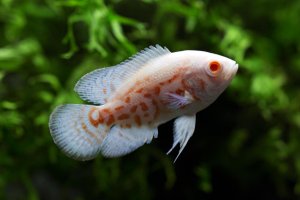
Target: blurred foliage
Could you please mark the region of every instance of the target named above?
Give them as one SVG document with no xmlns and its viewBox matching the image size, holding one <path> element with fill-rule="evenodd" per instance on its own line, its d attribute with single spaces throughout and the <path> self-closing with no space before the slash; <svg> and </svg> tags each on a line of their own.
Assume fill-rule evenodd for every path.
<svg viewBox="0 0 300 200">
<path fill-rule="evenodd" d="M 245 2 L 236 0 L 221 1 L 213 0 L 169 1 L 147 0 L 114 0 L 110 1 L 98 0 L 0 0 L 0 182 L 0 199 L 161 199 L 165 198 L 202 199 L 226 198 L 237 199 L 300 199 L 300 193 L 300 78 L 300 25 L 300 1 L 258 0 Z M 73 91 L 73 86 L 82 75 L 96 68 L 117 64 L 139 50 L 156 43 L 167 47 L 172 51 L 195 49 L 213 52 L 235 59 L 240 65 L 239 72 L 231 85 L 213 105 L 198 114 L 197 129 L 187 148 L 174 165 L 171 157 L 164 154 L 171 145 L 172 123 L 160 126 L 160 138 L 124 158 L 106 159 L 100 156 L 95 160 L 87 162 L 79 162 L 71 160 L 61 153 L 52 141 L 47 125 L 50 113 L 58 104 L 82 102 Z"/>
</svg>

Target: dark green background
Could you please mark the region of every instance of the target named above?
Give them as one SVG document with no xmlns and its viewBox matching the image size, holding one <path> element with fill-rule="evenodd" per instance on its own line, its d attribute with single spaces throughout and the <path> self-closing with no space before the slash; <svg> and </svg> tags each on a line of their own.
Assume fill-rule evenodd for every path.
<svg viewBox="0 0 300 200">
<path fill-rule="evenodd" d="M 213 0 L 191 1 L 167 0 L 163 1 L 153 0 L 136 1 L 66 0 L 0 0 L 0 199 L 175 199 L 300 199 L 300 77 L 300 0 L 263 0 L 243 1 L 237 0 L 219 1 Z M 172 122 L 159 127 L 160 134 L 158 139 L 127 156 L 114 159 L 107 159 L 100 156 L 93 161 L 80 162 L 70 159 L 60 152 L 52 141 L 47 124 L 51 111 L 58 105 L 65 103 L 82 103 L 73 90 L 76 81 L 87 72 L 100 67 L 115 65 L 143 48 L 156 44 L 167 46 L 172 52 L 189 49 L 210 51 L 232 58 L 238 62 L 240 67 L 236 77 L 230 86 L 215 103 L 197 115 L 196 132 L 175 164 L 171 163 L 177 154 L 165 155 L 172 143 Z"/>
</svg>

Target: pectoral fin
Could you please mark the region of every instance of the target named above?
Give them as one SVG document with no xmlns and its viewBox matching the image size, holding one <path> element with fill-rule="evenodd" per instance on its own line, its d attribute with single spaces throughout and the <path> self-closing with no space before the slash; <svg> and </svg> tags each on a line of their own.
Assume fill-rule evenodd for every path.
<svg viewBox="0 0 300 200">
<path fill-rule="evenodd" d="M 188 141 L 193 134 L 195 129 L 196 119 L 196 115 L 184 115 L 186 116 L 182 116 L 176 119 L 174 123 L 174 135 L 173 144 L 172 148 L 166 153 L 168 154 L 172 151 L 177 144 L 180 143 L 180 149 L 178 154 L 174 161 L 175 162 L 185 147 Z"/>
<path fill-rule="evenodd" d="M 165 102 L 166 107 L 170 108 L 168 109 L 176 110 L 185 106 L 193 102 L 194 100 L 194 99 L 190 94 L 188 91 L 185 91 L 184 95 L 180 95 L 176 93 L 166 93 L 163 98 L 163 102 Z"/>
</svg>

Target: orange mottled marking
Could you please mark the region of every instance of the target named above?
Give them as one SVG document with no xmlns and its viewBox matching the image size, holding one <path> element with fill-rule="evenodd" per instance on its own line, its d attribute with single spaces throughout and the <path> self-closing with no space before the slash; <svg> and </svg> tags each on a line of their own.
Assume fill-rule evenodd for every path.
<svg viewBox="0 0 300 200">
<path fill-rule="evenodd" d="M 141 88 L 137 90 L 136 93 L 142 93 L 143 89 L 144 88 Z"/>
<path fill-rule="evenodd" d="M 131 125 L 129 124 L 125 124 L 126 129 L 127 128 L 131 128 Z"/>
<path fill-rule="evenodd" d="M 134 117 L 135 123 L 139 126 L 141 126 L 141 119 L 139 115 L 135 115 Z"/>
<path fill-rule="evenodd" d="M 109 109 L 105 108 L 106 109 L 102 109 L 102 112 L 106 113 L 111 114 L 111 111 Z"/>
<path fill-rule="evenodd" d="M 170 80 L 169 78 L 168 83 L 171 83 L 176 80 L 179 76 L 177 73 L 176 75 L 174 75 Z"/>
<path fill-rule="evenodd" d="M 122 115 L 118 116 L 118 120 L 122 120 L 130 118 L 129 117 L 129 115 L 127 114 L 120 114 Z"/>
<path fill-rule="evenodd" d="M 131 96 L 127 96 L 125 99 L 126 104 L 127 103 L 130 103 L 131 98 L 129 97 Z"/>
<path fill-rule="evenodd" d="M 144 96 L 146 98 L 151 98 L 152 97 L 150 93 L 145 93 Z"/>
<path fill-rule="evenodd" d="M 158 106 L 157 102 L 153 99 L 152 98 L 152 103 L 156 108 Z"/>
<path fill-rule="evenodd" d="M 186 90 L 188 86 L 185 80 L 183 79 L 182 78 L 181 83 Z"/>
<path fill-rule="evenodd" d="M 159 85 L 163 86 L 165 83 L 166 82 L 160 82 Z"/>
<path fill-rule="evenodd" d="M 98 122 L 101 123 L 105 122 L 104 121 L 104 119 L 100 114 L 99 112 L 99 118 Z"/>
<path fill-rule="evenodd" d="M 98 141 L 100 140 L 96 137 L 96 134 L 95 134 L 88 129 L 86 125 L 87 124 L 81 123 L 81 126 L 84 131 L 89 134 L 92 138 L 97 139 L 95 140 L 99 143 L 102 141 Z M 86 138 L 88 142 L 89 140 L 89 143 L 93 143 L 87 138 Z"/>
<path fill-rule="evenodd" d="M 143 111 L 147 111 L 149 109 L 146 103 L 145 102 L 141 102 L 140 104 L 141 108 Z"/>
<path fill-rule="evenodd" d="M 106 94 L 107 94 L 107 92 L 106 88 L 103 88 L 103 93 Z"/>
<path fill-rule="evenodd" d="M 135 113 L 137 109 L 137 105 L 135 105 L 131 107 L 130 110 L 131 113 Z"/>
<path fill-rule="evenodd" d="M 159 109 L 158 104 L 153 98 L 152 103 L 155 107 L 155 109 L 154 118 L 157 118 L 159 114 Z"/>
<path fill-rule="evenodd" d="M 99 124 L 99 119 L 94 119 L 93 116 L 92 116 L 95 111 L 97 111 L 97 108 L 92 108 L 89 113 L 88 116 L 89 120 L 93 126 L 97 127 Z"/>
<path fill-rule="evenodd" d="M 131 87 L 126 93 L 125 95 L 128 95 L 134 91 L 135 87 Z"/>
<path fill-rule="evenodd" d="M 180 89 L 178 89 L 174 92 L 179 95 L 183 94 L 184 90 Z"/>
<path fill-rule="evenodd" d="M 124 109 L 124 106 L 122 105 L 115 108 L 116 111 L 120 111 L 120 110 Z"/>
<path fill-rule="evenodd" d="M 206 82 L 202 79 L 199 80 L 200 89 L 202 90 L 206 90 Z"/>
<path fill-rule="evenodd" d="M 115 121 L 115 119 L 113 115 L 111 114 L 110 114 L 108 119 L 106 123 L 108 127 L 109 126 L 112 125 Z"/>
<path fill-rule="evenodd" d="M 158 117 L 159 115 L 159 109 L 156 109 L 155 113 L 154 114 L 154 119 Z"/>
<path fill-rule="evenodd" d="M 157 85 L 154 89 L 154 93 L 157 95 L 159 95 L 160 91 L 160 87 L 158 86 Z"/>
</svg>

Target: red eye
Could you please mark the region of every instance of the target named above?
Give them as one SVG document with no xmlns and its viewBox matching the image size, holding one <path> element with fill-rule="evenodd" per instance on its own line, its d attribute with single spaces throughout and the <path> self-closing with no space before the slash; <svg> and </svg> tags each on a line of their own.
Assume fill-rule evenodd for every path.
<svg viewBox="0 0 300 200">
<path fill-rule="evenodd" d="M 210 70 L 212 73 L 216 73 L 220 71 L 221 69 L 221 64 L 220 63 L 216 61 L 212 61 L 209 65 Z"/>
</svg>

